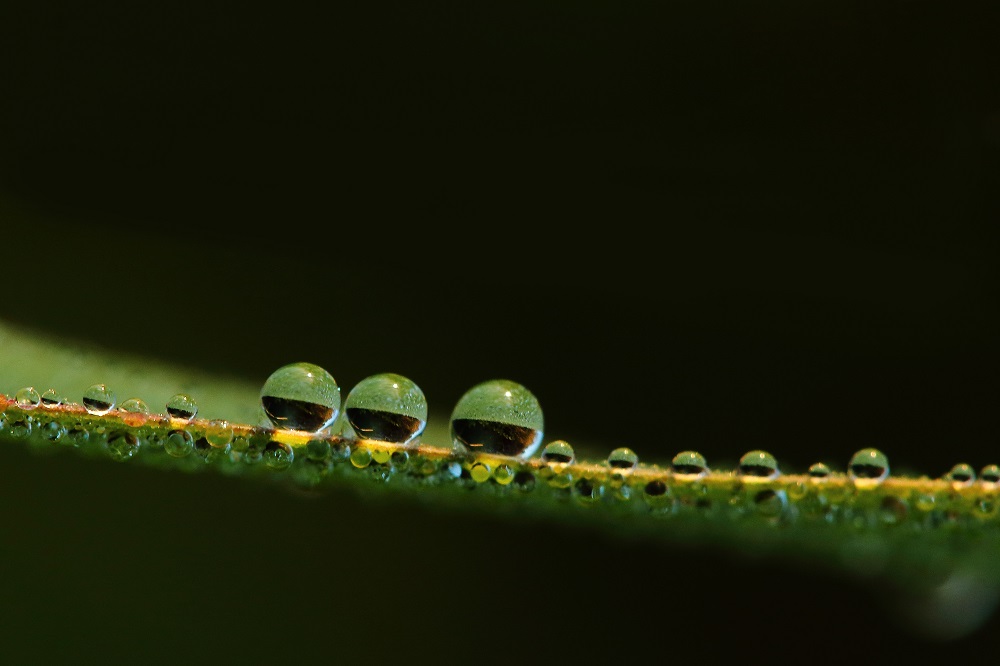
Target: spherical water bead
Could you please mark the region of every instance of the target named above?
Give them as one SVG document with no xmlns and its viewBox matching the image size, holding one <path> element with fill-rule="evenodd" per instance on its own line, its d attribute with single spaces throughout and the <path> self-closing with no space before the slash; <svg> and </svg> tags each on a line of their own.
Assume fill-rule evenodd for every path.
<svg viewBox="0 0 1000 666">
<path fill-rule="evenodd" d="M 307 458 L 313 461 L 324 461 L 331 455 L 331 448 L 328 441 L 321 439 L 312 439 L 306 445 L 305 450 Z"/>
<path fill-rule="evenodd" d="M 475 482 L 480 483 L 484 483 L 491 477 L 492 471 L 488 464 L 481 462 L 475 462 L 469 470 L 470 475 Z"/>
<path fill-rule="evenodd" d="M 708 471 L 707 462 L 703 455 L 695 451 L 682 451 L 673 458 L 671 464 L 672 469 L 675 475 L 686 477 L 702 477 L 706 475 Z"/>
<path fill-rule="evenodd" d="M 623 472 L 634 470 L 638 464 L 639 459 L 636 453 L 627 447 L 621 447 L 613 450 L 609 455 L 607 461 L 609 467 Z"/>
<path fill-rule="evenodd" d="M 514 475 L 512 484 L 522 492 L 528 492 L 534 489 L 536 482 L 535 476 L 531 472 L 525 471 L 519 471 Z"/>
<path fill-rule="evenodd" d="M 970 486 L 975 482 L 976 478 L 975 472 L 971 465 L 964 463 L 958 463 L 945 475 L 945 479 L 951 481 L 955 487 L 966 487 Z"/>
<path fill-rule="evenodd" d="M 173 457 L 182 458 L 189 455 L 192 451 L 194 447 L 193 437 L 187 430 L 172 430 L 167 436 L 163 443 L 164 450 Z"/>
<path fill-rule="evenodd" d="M 549 443 L 543 449 L 541 456 L 542 460 L 547 463 L 562 464 L 571 464 L 575 459 L 575 454 L 573 448 L 566 441 L 558 440 Z"/>
<path fill-rule="evenodd" d="M 882 501 L 879 507 L 878 516 L 881 523 L 888 525 L 894 525 L 904 521 L 909 510 L 907 503 L 901 498 L 893 496 L 887 496 Z"/>
<path fill-rule="evenodd" d="M 294 454 L 291 447 L 283 443 L 272 441 L 266 445 L 263 455 L 263 461 L 265 465 L 271 469 L 278 470 L 282 470 L 288 468 L 292 463 L 294 459 Z"/>
<path fill-rule="evenodd" d="M 371 451 L 372 458 L 375 463 L 381 464 L 385 464 L 389 462 L 392 453 L 388 450 L 379 448 L 373 448 Z"/>
<path fill-rule="evenodd" d="M 26 387 L 17 391 L 15 395 L 15 401 L 18 407 L 23 410 L 30 410 L 38 407 L 41 402 L 40 396 L 37 390 L 33 387 Z"/>
<path fill-rule="evenodd" d="M 783 491 L 769 490 L 761 491 L 755 494 L 754 499 L 755 509 L 759 515 L 769 518 L 776 518 L 787 508 L 787 497 Z"/>
<path fill-rule="evenodd" d="M 856 486 L 863 487 L 870 487 L 880 484 L 889 474 L 889 466 L 887 456 L 876 448 L 867 448 L 857 451 L 852 457 L 848 466 L 849 477 L 853 480 Z"/>
<path fill-rule="evenodd" d="M 831 472 L 830 468 L 825 463 L 813 463 L 808 469 L 808 476 L 813 479 L 820 480 L 825 479 L 830 476 Z"/>
<path fill-rule="evenodd" d="M 84 393 L 82 402 L 84 407 L 90 414 L 100 416 L 108 413 L 115 408 L 117 401 L 116 394 L 104 384 L 99 383 L 89 387 Z"/>
<path fill-rule="evenodd" d="M 112 459 L 119 462 L 125 461 L 133 457 L 138 451 L 140 444 L 138 438 L 132 433 L 125 431 L 116 431 L 109 434 L 107 442 L 108 451 Z"/>
<path fill-rule="evenodd" d="M 515 471 L 510 465 L 500 464 L 493 470 L 493 478 L 499 485 L 507 485 L 513 482 L 515 475 Z"/>
<path fill-rule="evenodd" d="M 40 399 L 42 407 L 47 408 L 53 408 L 62 405 L 65 401 L 64 397 L 52 388 L 50 388 L 41 394 Z"/>
<path fill-rule="evenodd" d="M 133 426 L 140 425 L 145 422 L 150 412 L 149 408 L 145 402 L 138 398 L 131 398 L 121 403 L 119 407 L 123 421 Z"/>
<path fill-rule="evenodd" d="M 411 441 L 421 434 L 426 426 L 428 406 L 423 391 L 411 380 L 395 373 L 382 373 L 365 378 L 350 391 L 344 403 L 345 416 L 359 438 L 404 444 Z"/>
<path fill-rule="evenodd" d="M 604 487 L 592 479 L 586 478 L 580 478 L 573 486 L 573 493 L 574 497 L 584 504 L 590 504 L 599 500 L 602 496 L 604 492 Z"/>
<path fill-rule="evenodd" d="M 204 436 L 210 446 L 216 449 L 229 449 L 234 437 L 234 432 L 227 420 L 214 420 L 209 422 Z"/>
<path fill-rule="evenodd" d="M 66 434 L 66 428 L 57 421 L 50 421 L 41 428 L 42 433 L 47 440 L 54 442 L 60 441 Z"/>
<path fill-rule="evenodd" d="M 186 394 L 176 394 L 169 399 L 165 405 L 167 413 L 170 417 L 182 421 L 189 422 L 193 420 L 197 414 L 198 410 L 197 404 L 193 398 Z"/>
<path fill-rule="evenodd" d="M 396 469 L 404 469 L 409 463 L 410 458 L 408 452 L 400 450 L 392 452 L 390 459 L 391 465 Z"/>
<path fill-rule="evenodd" d="M 755 450 L 747 453 L 740 459 L 737 471 L 745 480 L 768 480 L 777 478 L 780 474 L 776 458 L 768 452 L 760 450 Z"/>
<path fill-rule="evenodd" d="M 373 458 L 371 450 L 362 446 L 358 446 L 350 453 L 350 462 L 355 468 L 362 469 L 368 467 L 371 463 Z"/>
<path fill-rule="evenodd" d="M 670 502 L 669 490 L 666 484 L 660 480 L 652 480 L 645 485 L 643 489 L 643 495 L 646 502 L 651 508 L 657 509 L 665 507 Z"/>
<path fill-rule="evenodd" d="M 34 424 L 34 419 L 27 415 L 23 415 L 12 419 L 7 422 L 6 428 L 10 435 L 16 438 L 27 438 L 32 432 Z"/>
<path fill-rule="evenodd" d="M 1000 466 L 994 464 L 983 467 L 979 475 L 982 482 L 990 484 L 996 484 L 1000 483 Z"/>
<path fill-rule="evenodd" d="M 340 388 L 330 373 L 318 365 L 301 362 L 283 366 L 270 375 L 260 391 L 261 403 L 268 417 L 276 427 L 311 432 L 317 432 L 333 423 L 339 413 L 341 404 Z"/>
<path fill-rule="evenodd" d="M 451 416 L 451 431 L 453 440 L 474 452 L 479 452 L 527 458 L 535 452 L 541 443 L 543 435 L 543 415 L 540 405 L 535 397 L 529 390 L 517 383 L 505 380 L 491 380 L 474 386 L 462 396 L 456 405 Z"/>
</svg>

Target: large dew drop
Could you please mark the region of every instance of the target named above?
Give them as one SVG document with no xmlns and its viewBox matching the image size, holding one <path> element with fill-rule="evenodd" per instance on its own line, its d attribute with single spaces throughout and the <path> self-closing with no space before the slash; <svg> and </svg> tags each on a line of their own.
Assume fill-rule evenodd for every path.
<svg viewBox="0 0 1000 666">
<path fill-rule="evenodd" d="M 492 380 L 480 384 L 467 391 L 456 404 L 451 417 L 451 429 L 453 440 L 473 452 L 525 457 L 532 455 L 542 442 L 544 421 L 540 404 L 529 390 L 517 383 L 505 380 Z"/>
<path fill-rule="evenodd" d="M 99 416 L 107 414 L 116 407 L 117 399 L 116 394 L 104 384 L 95 384 L 86 389 L 82 398 L 83 405 L 90 414 Z"/>
<path fill-rule="evenodd" d="M 740 459 L 737 471 L 745 480 L 761 480 L 774 479 L 778 477 L 780 473 L 776 458 L 771 454 L 765 451 L 759 450 L 754 450 L 747 453 Z"/>
<path fill-rule="evenodd" d="M 262 405 L 269 419 L 279 428 L 316 432 L 328 426 L 336 419 L 341 406 L 340 389 L 332 375 L 321 367 L 310 363 L 299 362 L 283 366 L 270 375 L 261 390 L 260 396 Z"/>
<path fill-rule="evenodd" d="M 688 450 L 678 453 L 672 460 L 671 466 L 675 475 L 684 477 L 691 476 L 701 477 L 708 473 L 707 461 L 703 455 L 695 451 Z"/>
<path fill-rule="evenodd" d="M 621 471 L 629 471 L 633 470 L 637 467 L 639 460 L 638 455 L 628 447 L 621 447 L 613 450 L 609 455 L 607 461 L 608 465 L 613 469 Z"/>
<path fill-rule="evenodd" d="M 428 408 L 426 398 L 418 385 L 408 378 L 392 373 L 384 373 L 371 376 L 358 383 L 349 393 L 344 404 L 344 411 L 351 427 L 359 438 L 390 442 L 401 444 L 409 442 L 421 434 L 426 426 Z"/>
<path fill-rule="evenodd" d="M 197 404 L 193 398 L 186 394 L 176 394 L 169 399 L 165 405 L 167 413 L 171 418 L 182 421 L 189 422 L 194 419 L 198 412 L 198 408 Z"/>
<path fill-rule="evenodd" d="M 889 476 L 889 466 L 887 456 L 876 448 L 867 448 L 857 451 L 851 458 L 848 467 L 849 476 L 858 487 L 871 487 L 879 484 Z"/>
</svg>

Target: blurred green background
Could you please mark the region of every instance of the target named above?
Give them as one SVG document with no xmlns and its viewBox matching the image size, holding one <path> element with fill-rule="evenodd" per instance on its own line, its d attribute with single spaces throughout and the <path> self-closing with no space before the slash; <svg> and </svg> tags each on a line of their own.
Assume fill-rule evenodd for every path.
<svg viewBox="0 0 1000 666">
<path fill-rule="evenodd" d="M 296 5 L 208 2 L 155 8 L 103 1 L 66 9 L 39 2 L 2 9 L 4 102 L 0 107 L 0 207 L 8 321 L 257 383 L 285 362 L 305 360 L 327 367 L 346 390 L 369 373 L 397 371 L 420 383 L 439 422 L 468 386 L 500 376 L 528 385 L 544 405 L 547 439 L 565 438 L 594 457 L 625 444 L 652 462 L 695 447 L 715 466 L 727 466 L 752 447 L 770 449 L 790 472 L 821 459 L 841 468 L 864 445 L 885 449 L 896 470 L 938 476 L 956 462 L 997 463 L 996 405 L 1000 399 L 995 225 L 1000 174 L 1000 89 L 990 84 L 1000 63 L 982 3 L 887 2 L 445 2 Z M 25 656 L 183 658 L 331 658 L 451 661 L 529 659 L 545 649 L 568 661 L 675 648 L 724 655 L 795 653 L 822 646 L 823 655 L 872 657 L 955 648 L 919 642 L 882 608 L 879 580 L 847 578 L 785 562 L 748 562 L 729 552 L 671 551 L 564 528 L 360 500 L 346 492 L 311 500 L 217 476 L 183 476 L 59 456 L 43 460 L 4 446 L 4 633 L 8 649 Z M 969 644 L 997 630 L 996 617 Z"/>
</svg>

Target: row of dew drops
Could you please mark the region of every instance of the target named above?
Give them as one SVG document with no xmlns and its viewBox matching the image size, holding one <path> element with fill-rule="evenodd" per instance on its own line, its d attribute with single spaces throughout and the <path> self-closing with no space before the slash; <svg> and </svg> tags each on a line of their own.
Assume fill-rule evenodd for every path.
<svg viewBox="0 0 1000 666">
<path fill-rule="evenodd" d="M 451 415 L 451 434 L 456 450 L 527 459 L 541 447 L 544 424 L 540 403 L 526 387 L 508 380 L 491 380 L 474 386 L 461 397 Z M 427 400 L 418 385 L 408 378 L 391 372 L 363 378 L 349 393 L 343 405 L 346 421 L 359 439 L 405 445 L 415 441 L 427 426 Z M 312 363 L 291 363 L 273 372 L 261 388 L 260 399 L 264 412 L 276 428 L 323 434 L 333 425 L 341 412 L 340 389 L 330 372 Z M 182 427 L 170 431 L 163 442 L 165 452 L 180 459 L 197 450 L 201 446 L 228 453 L 235 436 L 225 420 L 210 421 L 203 443 Z M 151 413 L 145 402 L 135 397 L 118 404 L 116 396 L 105 384 L 94 384 L 84 392 L 82 404 L 90 414 L 101 416 L 116 410 L 126 424 L 140 426 Z M 848 476 L 857 487 L 876 486 L 889 476 L 889 460 L 879 449 L 867 448 L 856 452 L 848 464 Z M 744 479 L 768 481 L 781 476 L 776 458 L 766 451 L 754 450 L 742 456 L 735 472 Z M 696 451 L 682 451 L 671 460 L 671 475 L 681 480 L 696 480 L 711 472 L 704 457 Z M 66 401 L 52 388 L 40 394 L 33 386 L 18 390 L 14 401 L 21 410 L 56 407 Z M 492 479 L 503 486 L 514 481 L 517 475 L 511 466 L 480 461 L 472 464 L 468 475 L 479 484 Z M 638 467 L 639 457 L 628 447 L 614 449 L 605 461 L 621 488 L 625 475 Z M 540 458 L 557 471 L 576 461 L 574 451 L 569 443 L 558 439 L 545 445 Z M 197 402 L 186 394 L 177 394 L 166 403 L 166 413 L 174 422 L 191 423 L 198 413 Z M 108 437 L 108 449 L 113 459 L 127 460 L 137 452 L 140 442 L 134 433 L 119 431 Z M 269 467 L 283 470 L 295 457 L 290 446 L 270 441 L 260 456 Z M 90 434 L 82 427 L 69 432 L 58 421 L 44 423 L 42 435 L 53 442 L 66 437 L 81 444 Z M 942 477 L 957 487 L 970 487 L 978 478 L 972 466 L 961 462 Z M 383 453 L 362 447 L 347 452 L 354 467 L 365 467 Z M 1000 488 L 1000 465 L 988 465 L 979 472 L 980 483 Z M 15 436 L 24 437 L 31 433 L 33 420 L 24 418 L 13 423 L 0 423 Z M 822 462 L 808 468 L 808 476 L 818 481 L 829 477 L 832 470 Z M 664 481 L 652 480 L 643 490 L 651 498 L 668 493 Z M 326 455 L 329 445 L 320 439 L 312 440 L 322 451 L 306 449 L 310 458 Z M 589 480 L 580 478 L 578 492 L 591 495 L 598 491 Z M 569 475 L 551 475 L 550 485 L 570 485 L 573 481 Z"/>
</svg>

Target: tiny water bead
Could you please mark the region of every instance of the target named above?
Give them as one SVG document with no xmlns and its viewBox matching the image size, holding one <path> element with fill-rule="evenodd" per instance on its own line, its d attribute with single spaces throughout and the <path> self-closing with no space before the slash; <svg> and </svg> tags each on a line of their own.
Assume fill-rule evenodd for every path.
<svg viewBox="0 0 1000 666">
<path fill-rule="evenodd" d="M 970 486 L 975 482 L 976 478 L 975 472 L 971 465 L 964 463 L 958 463 L 943 477 L 947 480 L 952 481 L 954 485 L 966 487 Z"/>
<path fill-rule="evenodd" d="M 572 446 L 566 442 L 561 440 L 557 440 L 549 443 L 544 448 L 541 455 L 542 460 L 548 463 L 565 464 L 572 463 L 575 459 L 575 454 Z"/>
<path fill-rule="evenodd" d="M 107 442 L 108 451 L 112 459 L 119 462 L 125 461 L 133 457 L 138 451 L 140 444 L 138 439 L 135 434 L 127 431 L 116 431 L 109 434 Z"/>
<path fill-rule="evenodd" d="M 573 493 L 576 498 L 585 504 L 593 503 L 600 499 L 604 492 L 603 486 L 589 478 L 581 478 L 573 485 Z"/>
<path fill-rule="evenodd" d="M 854 481 L 855 485 L 868 486 L 880 484 L 889 474 L 889 466 L 887 456 L 876 448 L 867 448 L 857 451 L 852 457 L 848 466 L 849 477 Z"/>
<path fill-rule="evenodd" d="M 117 402 L 117 398 L 114 392 L 108 388 L 106 384 L 100 383 L 93 385 L 86 389 L 83 396 L 83 405 L 90 414 L 100 416 L 108 413 L 115 408 Z"/>
<path fill-rule="evenodd" d="M 174 430 L 169 432 L 163 443 L 163 448 L 171 457 L 182 458 L 189 455 L 192 451 L 194 447 L 193 437 L 187 430 Z"/>
<path fill-rule="evenodd" d="M 496 482 L 501 485 L 507 485 L 513 482 L 515 475 L 515 471 L 510 465 L 504 464 L 500 464 L 493 470 L 493 477 Z"/>
<path fill-rule="evenodd" d="M 778 477 L 780 472 L 776 458 L 771 454 L 765 451 L 759 450 L 754 450 L 745 454 L 740 460 L 737 470 L 740 475 L 745 478 L 756 479 L 774 479 Z"/>
<path fill-rule="evenodd" d="M 607 461 L 608 465 L 613 469 L 624 471 L 630 471 L 635 469 L 639 461 L 638 455 L 633 451 L 626 447 L 621 447 L 613 450 L 609 455 Z"/>
<path fill-rule="evenodd" d="M 358 446 L 350 453 L 350 462 L 355 468 L 362 469 L 368 467 L 371 463 L 373 458 L 371 450 L 366 447 Z"/>
<path fill-rule="evenodd" d="M 395 373 L 382 373 L 365 378 L 352 389 L 345 400 L 344 409 L 348 421 L 355 433 L 360 438 L 403 444 L 409 442 L 421 434 L 426 426 L 428 408 L 426 399 L 421 389 L 411 380 Z"/>
<path fill-rule="evenodd" d="M 331 450 L 330 443 L 322 439 L 311 439 L 306 445 L 305 450 L 307 458 L 313 461 L 322 461 L 330 457 Z"/>
<path fill-rule="evenodd" d="M 198 405 L 192 397 L 186 394 L 176 394 L 169 399 L 165 405 L 167 413 L 170 417 L 179 420 L 189 422 L 194 419 L 198 411 Z"/>
<path fill-rule="evenodd" d="M 261 389 L 260 398 L 265 412 L 275 427 L 312 432 L 317 432 L 330 425 L 338 416 L 341 404 L 340 389 L 332 375 L 320 366 L 310 363 L 300 362 L 283 366 L 270 375 Z"/>
<path fill-rule="evenodd" d="M 276 470 L 282 470 L 288 468 L 292 463 L 294 459 L 294 454 L 290 446 L 276 441 L 272 441 L 267 444 L 263 453 L 263 462 L 268 468 Z"/>
<path fill-rule="evenodd" d="M 66 434 L 66 429 L 62 424 L 57 421 L 50 421 L 41 428 L 44 437 L 48 440 L 54 442 L 60 441 Z"/>
<path fill-rule="evenodd" d="M 205 433 L 205 438 L 210 446 L 217 449 L 228 449 L 234 438 L 234 432 L 228 421 L 224 420 L 214 420 L 208 423 L 208 428 Z"/>
<path fill-rule="evenodd" d="M 462 396 L 456 405 L 451 416 L 451 433 L 455 441 L 475 452 L 513 456 L 530 457 L 541 444 L 544 424 L 540 404 L 533 394 L 524 386 L 508 380 L 491 380 L 474 386 Z"/>
<path fill-rule="evenodd" d="M 41 398 L 37 390 L 33 387 L 26 387 L 17 391 L 15 395 L 15 402 L 20 409 L 26 410 L 30 410 L 38 407 L 41 402 Z"/>
<path fill-rule="evenodd" d="M 683 451 L 674 456 L 671 463 L 671 467 L 676 475 L 691 476 L 704 476 L 708 471 L 707 462 L 704 456 L 697 451 Z"/>
<path fill-rule="evenodd" d="M 830 468 L 825 463 L 813 463 L 808 469 L 808 476 L 814 479 L 825 479 L 830 476 L 831 472 Z"/>
<path fill-rule="evenodd" d="M 994 464 L 983 467 L 979 475 L 979 476 L 982 481 L 986 483 L 995 484 L 1000 483 L 1000 466 Z"/>
<path fill-rule="evenodd" d="M 64 397 L 53 388 L 49 388 L 40 395 L 40 401 L 43 408 L 53 408 L 62 405 L 65 401 Z"/>
<path fill-rule="evenodd" d="M 492 471 L 489 465 L 483 462 L 475 462 L 469 470 L 470 475 L 475 482 L 479 483 L 483 483 L 491 477 Z"/>
</svg>

